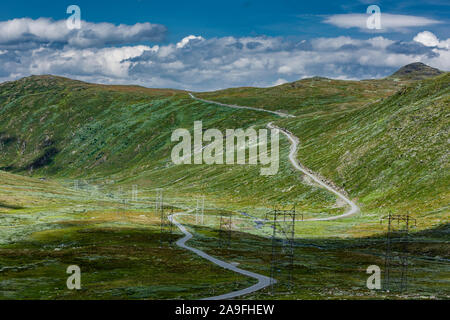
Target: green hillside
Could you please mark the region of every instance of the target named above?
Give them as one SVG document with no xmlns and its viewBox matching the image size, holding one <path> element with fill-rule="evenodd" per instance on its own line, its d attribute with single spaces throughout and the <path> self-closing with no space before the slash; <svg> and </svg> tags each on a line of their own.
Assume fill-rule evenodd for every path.
<svg viewBox="0 0 450 320">
<path fill-rule="evenodd" d="M 289 110 L 298 117 L 275 122 L 280 126 L 288 129 L 300 138 L 299 161 L 346 191 L 360 203 L 366 211 L 383 211 L 410 212 L 419 217 L 426 217 L 426 225 L 432 220 L 432 224 L 448 222 L 449 183 L 448 157 L 450 74 L 446 73 L 440 76 L 420 81 L 399 82 L 396 86 L 397 91 L 391 95 L 386 87 L 378 88 L 366 96 L 352 94 L 365 84 L 370 88 L 386 84 L 388 80 L 375 80 L 361 81 L 355 89 L 354 82 L 338 81 L 323 79 L 311 79 L 298 81 L 302 84 L 300 91 L 293 90 L 295 83 L 267 89 L 246 88 L 199 94 L 201 98 L 240 105 L 248 105 L 269 108 L 273 110 Z M 330 92 L 336 89 L 337 82 L 343 89 L 341 95 L 354 99 L 354 107 L 346 105 L 340 108 L 341 100 L 334 101 Z M 325 82 L 333 83 L 330 88 L 324 89 Z M 316 105 L 312 103 L 315 99 L 323 102 Z M 313 90 L 321 92 L 317 97 Z M 313 82 L 319 84 L 317 89 Z M 285 108 L 284 102 L 290 107 Z"/>
<path fill-rule="evenodd" d="M 278 120 L 272 115 L 245 110 L 238 110 L 194 101 L 183 91 L 147 89 L 139 87 L 109 86 L 95 85 L 52 76 L 31 77 L 0 85 L 0 167 L 4 170 L 17 173 L 71 179 L 75 178 L 114 179 L 125 185 L 135 183 L 144 188 L 164 187 L 179 195 L 208 194 L 217 201 L 226 199 L 253 206 L 271 202 L 303 202 L 308 209 L 330 207 L 335 197 L 303 180 L 287 161 L 280 161 L 280 174 L 273 177 L 261 177 L 256 166 L 226 166 L 188 165 L 176 166 L 171 163 L 170 153 L 174 143 L 170 142 L 171 133 L 177 128 L 192 129 L 194 120 L 203 120 L 205 128 L 246 128 L 250 126 L 263 127 L 270 121 L 276 120 L 279 126 L 289 129 L 300 138 L 301 143 L 298 155 L 300 162 L 345 190 L 368 210 L 389 209 L 404 211 L 414 208 L 416 212 L 442 212 L 433 217 L 440 217 L 448 199 L 448 162 L 446 149 L 448 133 L 448 73 L 436 78 L 415 82 L 402 82 L 387 80 L 345 81 L 314 78 L 266 89 L 250 88 L 230 89 L 218 92 L 198 94 L 203 98 L 222 102 L 281 110 L 297 114 L 296 118 Z M 281 146 L 282 156 L 286 159 L 289 145 L 284 139 Z"/>
<path fill-rule="evenodd" d="M 148 157 L 149 150 L 155 150 L 155 146 L 163 140 L 158 139 L 162 129 L 176 119 L 165 116 L 175 114 L 176 104 L 169 110 L 165 107 L 172 102 L 171 97 L 182 94 L 172 90 L 154 90 L 135 87 L 116 87 L 93 85 L 67 79 L 49 76 L 26 78 L 16 82 L 11 82 L 0 85 L 0 115 L 1 163 L 4 169 L 15 172 L 35 172 L 59 175 L 98 172 L 111 172 L 121 168 L 118 164 L 134 165 L 140 157 Z M 137 146 L 145 140 L 147 142 L 141 151 Z M 164 109 L 162 117 L 160 109 Z"/>
<path fill-rule="evenodd" d="M 382 80 L 350 81 L 336 80 L 318 77 L 314 77 L 293 82 L 274 87 L 266 88 L 250 88 L 248 87 L 227 89 L 213 92 L 199 93 L 195 96 L 208 100 L 218 101 L 224 103 L 242 105 L 261 108 L 277 111 L 282 111 L 299 116 L 316 114 L 319 115 L 349 109 L 353 109 L 371 101 L 391 95 L 404 83 L 388 79 Z"/>
<path fill-rule="evenodd" d="M 305 208 L 311 208 L 317 211 L 329 207 L 330 213 L 342 210 L 334 208 L 335 197 L 320 188 L 303 183 L 287 161 L 280 161 L 280 173 L 274 177 L 261 176 L 259 166 L 212 165 L 174 165 L 171 160 L 171 151 L 175 143 L 171 142 L 171 133 L 178 128 L 186 128 L 192 131 L 195 120 L 203 120 L 203 128 L 216 128 L 223 130 L 230 128 L 264 127 L 274 117 L 262 113 L 225 108 L 194 101 L 186 93 L 172 90 L 155 90 L 136 87 L 104 86 L 94 85 L 51 76 L 28 78 L 0 85 L 0 128 L 1 150 L 0 167 L 6 171 L 40 177 L 49 177 L 61 179 L 92 179 L 98 184 L 104 184 L 108 179 L 124 185 L 138 184 L 142 188 L 154 189 L 162 187 L 179 195 L 206 194 L 220 202 L 235 201 L 258 206 L 269 201 L 283 202 L 304 201 Z M 289 148 L 288 141 L 282 141 L 281 150 L 285 159 Z"/>
<path fill-rule="evenodd" d="M 189 244 L 225 261 L 236 263 L 245 269 L 269 276 L 272 226 L 257 224 L 252 217 L 262 217 L 275 206 L 286 208 L 294 204 L 305 219 L 328 217 L 344 213 L 347 208 L 333 195 L 293 168 L 288 159 L 290 142 L 281 134 L 279 173 L 273 176 L 260 176 L 260 165 L 174 165 L 171 160 L 171 133 L 178 128 L 193 130 L 194 121 L 203 120 L 203 129 L 263 128 L 271 122 L 294 133 L 300 140 L 298 161 L 349 195 L 363 209 L 359 215 L 332 221 L 296 221 L 295 273 L 291 292 L 272 296 L 265 289 L 245 297 L 252 299 L 383 298 L 448 298 L 449 220 L 450 185 L 448 151 L 449 137 L 450 73 L 435 76 L 433 70 L 407 67 L 394 76 L 379 80 L 347 81 L 311 78 L 271 88 L 239 88 L 195 94 L 207 100 L 288 112 L 296 118 L 281 118 L 275 115 L 246 109 L 235 109 L 194 100 L 184 91 L 126 86 L 95 85 L 54 76 L 35 76 L 0 84 L 0 298 L 97 299 L 198 299 L 251 286 L 254 280 L 226 271 L 175 245 L 173 241 L 180 238 L 181 233 L 161 234 L 160 215 L 153 209 L 158 187 L 163 189 L 165 202 L 181 213 L 196 206 L 198 198 L 205 196 L 205 222 L 189 213 L 176 218 L 195 235 Z M 367 265 L 383 265 L 386 225 L 379 220 L 389 212 L 409 213 L 417 219 L 417 225 L 412 228 L 410 289 L 408 295 L 367 290 L 365 286 Z M 83 270 L 83 291 L 65 291 L 66 266 L 78 264 Z M 233 220 L 230 246 L 221 248 L 220 215 L 231 214 Z M 139 186 L 139 201 L 130 200 L 132 184 Z"/>
<path fill-rule="evenodd" d="M 344 189 L 368 209 L 390 208 L 401 211 L 409 211 L 418 216 L 428 216 L 436 210 L 436 217 L 448 217 L 448 211 L 450 179 L 449 175 L 448 142 L 449 137 L 450 73 L 438 77 L 421 81 L 408 86 L 382 101 L 347 111 L 289 121 L 284 124 L 297 135 L 302 142 L 298 157 L 309 168 L 320 173 Z"/>
</svg>

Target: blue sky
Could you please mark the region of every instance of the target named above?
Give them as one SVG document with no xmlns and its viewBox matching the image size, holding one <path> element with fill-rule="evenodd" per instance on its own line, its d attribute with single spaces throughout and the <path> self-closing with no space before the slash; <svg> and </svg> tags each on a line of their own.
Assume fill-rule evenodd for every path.
<svg viewBox="0 0 450 320">
<path fill-rule="evenodd" d="M 117 1 L 79 1 L 17 0 L 2 4 L 0 14 L 0 61 L 5 66 L 0 73 L 0 80 L 9 80 L 37 73 L 51 73 L 94 82 L 138 84 L 153 87 L 173 87 L 197 90 L 210 90 L 228 86 L 252 85 L 267 86 L 316 75 L 345 79 L 354 79 L 385 76 L 405 63 L 421 61 L 448 71 L 450 63 L 448 51 L 450 2 L 441 0 L 423 1 L 327 1 L 323 0 L 305 1 L 292 0 L 164 1 L 139 0 Z M 75 4 L 81 8 L 81 17 L 84 23 L 80 31 L 63 31 L 67 6 Z M 374 3 L 381 8 L 381 30 L 370 30 L 365 27 L 366 8 Z M 129 26 L 121 29 L 120 24 Z"/>
<path fill-rule="evenodd" d="M 94 22 L 105 22 L 131 24 L 138 22 L 150 22 L 166 25 L 169 30 L 167 41 L 177 41 L 189 34 L 201 34 L 205 37 L 242 36 L 258 35 L 281 36 L 293 36 L 309 38 L 321 36 L 335 36 L 345 34 L 360 37 L 366 35 L 354 29 L 342 31 L 338 28 L 322 23 L 324 16 L 336 14 L 359 13 L 364 13 L 369 4 L 375 4 L 380 6 L 382 12 L 388 12 L 394 14 L 422 16 L 448 22 L 450 15 L 450 2 L 445 0 L 425 1 L 384 1 L 356 0 L 350 1 L 316 0 L 312 1 L 284 0 L 273 1 L 265 0 L 237 0 L 217 1 L 205 0 L 183 1 L 127 0 L 128 1 L 106 0 L 51 1 L 47 0 L 15 0 L 2 5 L 0 13 L 0 20 L 5 20 L 22 17 L 38 18 L 43 17 L 50 17 L 56 20 L 67 18 L 65 10 L 70 4 L 78 4 L 82 10 L 82 20 Z M 448 37 L 448 25 L 436 25 L 430 29 L 439 37 Z M 406 34 L 395 34 L 395 38 L 400 39 Z M 412 33 L 419 28 L 411 28 Z"/>
</svg>

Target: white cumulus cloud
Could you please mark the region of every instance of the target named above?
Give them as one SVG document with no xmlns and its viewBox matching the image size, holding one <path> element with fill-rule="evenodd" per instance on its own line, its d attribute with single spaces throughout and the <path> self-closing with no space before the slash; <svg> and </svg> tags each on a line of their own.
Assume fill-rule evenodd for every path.
<svg viewBox="0 0 450 320">
<path fill-rule="evenodd" d="M 167 30 L 166 27 L 158 24 L 144 23 L 138 23 L 134 25 L 116 25 L 109 23 L 98 23 L 82 22 L 82 28 L 69 30 L 65 20 L 56 21 L 46 18 L 33 19 L 27 18 L 21 18 L 0 22 L 0 47 L 19 48 L 24 48 L 43 45 L 67 45 L 84 48 L 93 47 L 100 47 L 108 45 L 116 45 L 150 41 L 159 41 L 164 39 Z"/>
<path fill-rule="evenodd" d="M 179 42 L 177 43 L 176 47 L 178 48 L 182 48 L 186 46 L 192 40 L 204 40 L 204 38 L 200 36 L 197 36 L 191 35 L 184 38 Z"/>
<path fill-rule="evenodd" d="M 413 40 L 424 45 L 424 46 L 431 47 L 436 47 L 441 48 L 450 49 L 450 39 L 445 40 L 441 41 L 432 32 L 426 31 L 424 31 L 419 33 L 415 36 Z"/>
</svg>

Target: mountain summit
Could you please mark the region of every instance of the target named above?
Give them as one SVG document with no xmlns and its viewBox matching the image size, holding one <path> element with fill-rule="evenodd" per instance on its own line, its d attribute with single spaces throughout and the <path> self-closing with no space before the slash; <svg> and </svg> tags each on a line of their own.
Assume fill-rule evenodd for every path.
<svg viewBox="0 0 450 320">
<path fill-rule="evenodd" d="M 403 80 L 420 80 L 436 76 L 441 74 L 445 72 L 429 66 L 420 62 L 412 63 L 404 66 L 394 73 L 388 78 L 395 78 Z"/>
</svg>

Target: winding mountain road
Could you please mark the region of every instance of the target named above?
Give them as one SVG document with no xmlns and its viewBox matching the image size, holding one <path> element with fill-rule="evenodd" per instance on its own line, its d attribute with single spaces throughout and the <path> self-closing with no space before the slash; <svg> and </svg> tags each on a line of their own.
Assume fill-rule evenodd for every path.
<svg viewBox="0 0 450 320">
<path fill-rule="evenodd" d="M 304 221 L 324 221 L 335 220 L 351 216 L 356 214 L 360 211 L 359 207 L 344 194 L 324 182 L 318 177 L 300 165 L 297 159 L 299 140 L 296 136 L 286 129 L 280 128 L 270 123 L 266 126 L 271 129 L 278 129 L 288 138 L 291 144 L 289 156 L 289 160 L 294 167 L 309 177 L 322 187 L 331 192 L 350 206 L 348 211 L 341 215 L 324 218 L 305 219 Z M 281 112 L 252 107 L 244 106 L 231 105 L 208 100 L 197 98 L 192 93 L 188 93 L 192 99 L 206 103 L 214 104 L 225 107 L 239 109 L 246 109 L 274 114 L 286 118 L 295 118 L 295 116 L 293 115 Z"/>
<path fill-rule="evenodd" d="M 204 300 L 216 300 L 231 299 L 260 290 L 272 284 L 276 283 L 276 279 L 255 273 L 239 268 L 234 265 L 213 257 L 201 250 L 185 245 L 193 236 L 184 226 L 175 219 L 175 217 L 184 213 L 179 213 L 170 216 L 169 220 L 178 227 L 180 231 L 185 235 L 175 243 L 180 247 L 190 251 L 207 260 L 223 268 L 258 280 L 257 284 L 244 289 L 227 293 L 222 295 L 207 298 Z M 287 130 L 276 126 L 270 123 L 266 126 L 271 129 L 276 129 L 281 131 L 289 140 L 291 144 L 289 156 L 289 160 L 294 167 L 309 177 L 322 187 L 331 192 L 350 206 L 348 211 L 341 215 L 324 218 L 319 218 L 307 219 L 303 221 L 324 221 L 335 220 L 351 216 L 359 212 L 359 207 L 344 194 L 324 182 L 317 176 L 301 166 L 297 159 L 299 140 L 296 136 Z M 286 113 L 245 106 L 230 105 L 208 100 L 200 99 L 189 93 L 192 99 L 206 103 L 215 104 L 220 106 L 238 109 L 246 109 L 261 112 L 271 113 L 284 118 L 293 118 L 294 116 Z"/>
<path fill-rule="evenodd" d="M 285 113 L 277 111 L 274 111 L 268 110 L 252 107 L 245 106 L 231 105 L 226 104 L 218 102 L 202 99 L 195 97 L 192 93 L 188 93 L 192 99 L 206 103 L 215 104 L 221 106 L 238 109 L 246 109 L 261 112 L 270 113 L 285 118 L 294 118 L 295 116 Z"/>
<path fill-rule="evenodd" d="M 183 225 L 178 222 L 175 218 L 178 214 L 173 215 L 169 216 L 169 220 L 176 225 L 185 236 L 177 241 L 176 244 L 180 247 L 188 250 L 207 260 L 208 260 L 221 267 L 229 270 L 258 280 L 258 283 L 254 285 L 241 290 L 230 292 L 222 295 L 210 297 L 203 300 L 219 300 L 230 299 L 234 298 L 257 291 L 277 282 L 275 279 L 239 268 L 231 264 L 213 257 L 209 255 L 203 251 L 186 245 L 186 242 L 190 240 L 193 236 Z"/>
<path fill-rule="evenodd" d="M 307 170 L 302 167 L 299 163 L 297 159 L 297 155 L 299 140 L 297 137 L 287 130 L 276 126 L 271 123 L 270 122 L 267 126 L 272 129 L 277 129 L 287 136 L 291 143 L 290 151 L 289 155 L 289 159 L 291 163 L 295 168 L 303 173 L 309 177 L 321 186 L 334 194 L 348 204 L 351 207 L 348 211 L 341 215 L 324 218 L 320 218 L 306 219 L 303 221 L 326 221 L 335 220 L 351 216 L 360 212 L 359 207 L 352 201 L 342 193 L 336 190 L 332 187 L 323 182 L 322 180 Z"/>
</svg>

